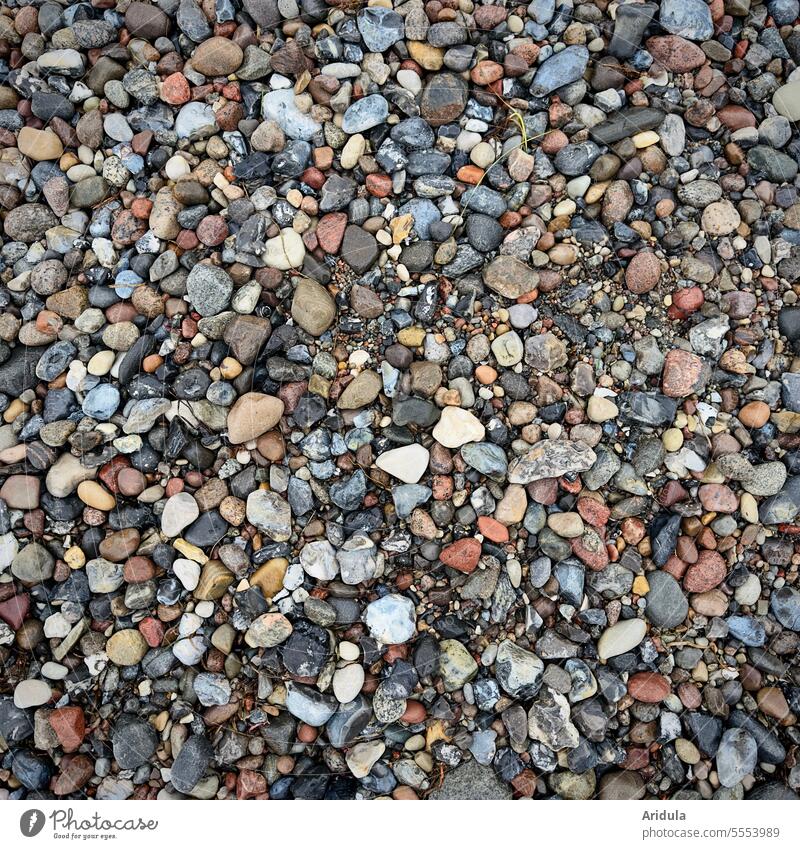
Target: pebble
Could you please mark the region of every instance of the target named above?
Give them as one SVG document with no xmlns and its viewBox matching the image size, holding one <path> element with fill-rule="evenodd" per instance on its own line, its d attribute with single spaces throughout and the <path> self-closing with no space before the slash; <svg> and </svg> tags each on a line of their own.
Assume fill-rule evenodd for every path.
<svg viewBox="0 0 800 849">
<path fill-rule="evenodd" d="M 0 21 L 7 68 L 0 94 L 0 278 L 0 639 L 8 678 L 0 728 L 8 747 L 0 782 L 12 799 L 63 798 L 704 798 L 797 797 L 797 770 L 780 769 L 797 743 L 797 701 L 789 674 L 800 625 L 797 561 L 800 306 L 798 163 L 797 0 L 723 4 L 692 0 L 587 7 L 537 0 L 527 5 L 376 2 L 355 7 L 283 1 L 135 3 L 113 8 L 12 4 Z"/>
</svg>

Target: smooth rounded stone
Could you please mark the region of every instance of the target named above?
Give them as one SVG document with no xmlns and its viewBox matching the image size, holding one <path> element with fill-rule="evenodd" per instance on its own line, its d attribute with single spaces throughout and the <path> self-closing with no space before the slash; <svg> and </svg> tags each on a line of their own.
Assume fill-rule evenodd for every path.
<svg viewBox="0 0 800 849">
<path fill-rule="evenodd" d="M 106 653 L 110 661 L 118 666 L 134 666 L 142 660 L 148 648 L 146 641 L 140 632 L 134 629 L 124 629 L 113 633 L 106 644 Z"/>
<path fill-rule="evenodd" d="M 192 67 L 200 73 L 206 76 L 226 76 L 235 72 L 242 63 L 244 53 L 240 46 L 233 41 L 224 37 L 215 36 L 201 43 L 195 50 L 191 58 Z"/>
<path fill-rule="evenodd" d="M 663 570 L 647 574 L 649 589 L 645 597 L 646 601 L 645 615 L 648 621 L 657 627 L 667 629 L 675 628 L 683 623 L 688 613 L 688 602 L 680 586 L 673 576 Z"/>
<path fill-rule="evenodd" d="M 175 790 L 181 793 L 190 793 L 203 777 L 214 755 L 213 747 L 206 737 L 201 735 L 192 735 L 182 746 L 170 769 L 170 780 Z"/>
<path fill-rule="evenodd" d="M 531 88 L 531 93 L 536 97 L 542 97 L 583 77 L 589 61 L 589 53 L 586 47 L 582 45 L 571 45 L 547 59 L 538 67 Z"/>
<path fill-rule="evenodd" d="M 375 463 L 378 468 L 408 484 L 415 484 L 420 480 L 427 470 L 430 458 L 430 452 L 424 447 L 416 443 L 387 451 L 377 457 Z"/>
<path fill-rule="evenodd" d="M 305 247 L 299 234 L 288 228 L 284 228 L 279 235 L 266 241 L 266 250 L 263 255 L 264 261 L 268 267 L 284 271 L 302 266 L 305 256 Z"/>
<path fill-rule="evenodd" d="M 57 225 L 58 221 L 53 213 L 48 207 L 41 204 L 30 203 L 18 206 L 8 211 L 3 222 L 5 234 L 13 240 L 28 243 L 33 242 L 43 237 L 47 230 Z"/>
<path fill-rule="evenodd" d="M 49 702 L 52 696 L 52 690 L 49 684 L 45 681 L 34 679 L 27 679 L 18 683 L 14 689 L 14 703 L 16 707 L 22 709 L 41 706 Z"/>
<path fill-rule="evenodd" d="M 710 8 L 703 0 L 662 0 L 660 7 L 659 20 L 662 27 L 671 33 L 693 41 L 703 41 L 712 37 L 714 30 Z"/>
<path fill-rule="evenodd" d="M 777 112 L 791 121 L 797 121 L 800 117 L 800 80 L 796 80 L 787 83 L 776 90 L 772 97 L 772 102 Z"/>
<path fill-rule="evenodd" d="M 312 336 L 320 336 L 331 326 L 336 316 L 336 306 L 330 294 L 325 288 L 314 281 L 302 278 L 297 284 L 291 306 L 291 316 L 296 323 Z"/>
<path fill-rule="evenodd" d="M 183 530 L 195 521 L 200 516 L 200 510 L 194 497 L 190 493 L 182 492 L 174 495 L 167 499 L 161 518 L 161 533 L 170 538 L 179 536 Z"/>
<path fill-rule="evenodd" d="M 373 719 L 373 713 L 371 705 L 363 695 L 359 694 L 352 701 L 339 705 L 333 718 L 329 720 L 326 729 L 326 735 L 331 745 L 341 749 L 351 745 L 360 739 L 364 731 Z"/>
<path fill-rule="evenodd" d="M 11 566 L 11 574 L 25 584 L 40 584 L 52 578 L 54 572 L 55 558 L 46 548 L 38 543 L 32 542 L 21 548 L 13 559 Z"/>
<path fill-rule="evenodd" d="M 372 637 L 380 643 L 388 645 L 402 644 L 409 641 L 416 632 L 416 616 L 415 607 L 412 601 L 404 596 L 394 594 L 390 594 L 368 604 L 364 614 L 364 621 Z"/>
<path fill-rule="evenodd" d="M 158 742 L 158 737 L 156 731 L 150 723 L 136 717 L 125 715 L 114 724 L 111 730 L 111 739 L 114 758 L 117 762 L 121 769 L 137 769 L 144 764 L 149 762 L 155 752 Z"/>
<path fill-rule="evenodd" d="M 800 593 L 787 585 L 777 590 L 773 590 L 770 599 L 770 610 L 783 627 L 795 632 L 800 631 Z"/>
<path fill-rule="evenodd" d="M 178 558 L 172 565 L 172 570 L 175 575 L 180 581 L 184 588 L 191 591 L 197 588 L 201 574 L 201 568 L 199 564 L 185 558 Z"/>
<path fill-rule="evenodd" d="M 368 50 L 372 52 L 383 53 L 404 36 L 404 22 L 402 16 L 390 9 L 376 6 L 360 10 L 356 17 L 359 32 Z"/>
<path fill-rule="evenodd" d="M 322 727 L 332 718 L 338 707 L 338 703 L 334 696 L 321 693 L 309 686 L 288 682 L 286 689 L 286 709 L 295 717 L 301 721 L 313 727 Z"/>
<path fill-rule="evenodd" d="M 124 584 L 123 564 L 111 562 L 102 557 L 90 560 L 85 566 L 89 589 L 94 593 L 112 593 Z"/>
<path fill-rule="evenodd" d="M 332 690 L 338 701 L 343 704 L 351 702 L 359 693 L 363 686 L 365 678 L 365 673 L 363 667 L 355 663 L 351 663 L 335 671 L 332 681 Z"/>
<path fill-rule="evenodd" d="M 213 135 L 217 129 L 216 117 L 212 108 L 207 104 L 200 102 L 191 102 L 183 106 L 175 119 L 174 130 L 178 137 L 182 139 L 196 139 L 203 138 Z"/>
<path fill-rule="evenodd" d="M 523 360 L 524 348 L 522 340 L 516 332 L 510 331 L 499 336 L 492 342 L 491 349 L 499 365 L 508 368 L 512 367 Z"/>
<path fill-rule="evenodd" d="M 253 647 L 264 647 L 269 648 L 279 645 L 287 640 L 292 633 L 293 629 L 291 622 L 280 613 L 266 613 L 253 620 L 245 635 L 246 642 Z"/>
<path fill-rule="evenodd" d="M 456 120 L 460 117 L 466 107 L 468 96 L 468 89 L 466 83 L 458 76 L 452 73 L 447 72 L 432 75 L 423 90 L 420 102 L 420 116 L 432 127 L 438 127 Z"/>
<path fill-rule="evenodd" d="M 619 621 L 605 630 L 598 641 L 597 647 L 598 655 L 601 660 L 606 660 L 626 653 L 640 645 L 646 634 L 647 628 L 646 623 L 641 619 L 636 618 Z"/>
<path fill-rule="evenodd" d="M 366 370 L 361 372 L 347 385 L 337 401 L 338 408 L 344 410 L 355 410 L 370 405 L 377 397 L 383 386 L 383 381 L 375 371 Z"/>
<path fill-rule="evenodd" d="M 758 758 L 758 748 L 755 740 L 748 732 L 741 728 L 729 728 L 722 735 L 716 754 L 716 766 L 720 784 L 724 787 L 734 787 L 754 771 Z"/>
<path fill-rule="evenodd" d="M 232 279 L 223 269 L 210 265 L 201 263 L 194 266 L 189 273 L 186 282 L 187 294 L 195 310 L 203 317 L 215 315 L 221 312 L 228 306 L 234 286 Z"/>
<path fill-rule="evenodd" d="M 459 690 L 476 676 L 478 669 L 476 661 L 462 643 L 454 639 L 446 639 L 441 642 L 439 648 L 439 673 L 446 691 L 451 692 Z"/>
<path fill-rule="evenodd" d="M 285 409 L 283 401 L 276 397 L 256 392 L 249 392 L 240 396 L 228 413 L 226 423 L 228 438 L 232 444 L 243 444 L 253 440 L 275 427 L 280 421 Z"/>
<path fill-rule="evenodd" d="M 364 132 L 385 122 L 388 116 L 389 108 L 387 100 L 381 94 L 371 94 L 353 103 L 344 114 L 342 121 L 342 130 L 349 135 Z"/>
<path fill-rule="evenodd" d="M 60 157 L 63 152 L 63 144 L 57 135 L 51 130 L 40 130 L 29 127 L 23 127 L 20 131 L 17 138 L 17 148 L 25 155 L 36 162 L 54 160 Z"/>
<path fill-rule="evenodd" d="M 448 448 L 459 448 L 469 442 L 480 442 L 485 437 L 485 428 L 472 413 L 459 407 L 445 407 L 433 431 L 433 437 L 440 444 Z"/>
<path fill-rule="evenodd" d="M 386 745 L 381 741 L 376 740 L 367 742 L 358 743 L 349 750 L 346 756 L 347 765 L 354 777 L 359 778 L 365 778 L 382 756 L 386 749 Z"/>
</svg>

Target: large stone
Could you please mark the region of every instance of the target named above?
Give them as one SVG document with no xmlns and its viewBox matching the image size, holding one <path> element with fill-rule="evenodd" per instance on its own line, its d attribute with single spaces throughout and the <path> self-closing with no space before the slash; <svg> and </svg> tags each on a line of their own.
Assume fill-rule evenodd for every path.
<svg viewBox="0 0 800 849">
<path fill-rule="evenodd" d="M 282 417 L 284 410 L 284 402 L 276 397 L 257 392 L 248 392 L 238 398 L 236 402 L 230 410 L 227 417 L 227 428 L 229 441 L 234 444 L 242 444 L 255 439 L 259 436 L 275 427 Z"/>
</svg>

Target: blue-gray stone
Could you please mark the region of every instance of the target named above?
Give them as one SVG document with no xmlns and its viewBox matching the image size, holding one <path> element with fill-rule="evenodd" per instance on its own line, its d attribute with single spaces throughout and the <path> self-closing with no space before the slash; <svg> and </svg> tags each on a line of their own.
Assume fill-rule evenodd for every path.
<svg viewBox="0 0 800 849">
<path fill-rule="evenodd" d="M 572 45 L 559 52 L 552 55 L 541 64 L 537 71 L 530 89 L 531 93 L 534 97 L 545 97 L 553 91 L 582 78 L 589 62 L 589 51 L 584 45 Z"/>
<path fill-rule="evenodd" d="M 110 384 L 99 384 L 86 395 L 82 407 L 84 414 L 98 421 L 107 421 L 115 414 L 120 402 L 120 394 L 118 389 Z"/>
</svg>

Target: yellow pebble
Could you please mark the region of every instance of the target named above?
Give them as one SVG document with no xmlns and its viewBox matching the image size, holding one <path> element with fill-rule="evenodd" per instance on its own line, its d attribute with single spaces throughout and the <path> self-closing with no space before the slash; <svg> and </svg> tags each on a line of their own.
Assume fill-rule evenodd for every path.
<svg viewBox="0 0 800 849">
<path fill-rule="evenodd" d="M 677 428 L 669 428 L 663 434 L 662 439 L 665 449 L 669 452 L 676 452 L 682 447 L 684 440 L 682 432 Z"/>
<path fill-rule="evenodd" d="M 242 371 L 242 365 L 235 359 L 231 357 L 225 357 L 220 365 L 220 374 L 223 379 L 235 379 Z"/>
<path fill-rule="evenodd" d="M 101 511 L 108 511 L 113 509 L 116 505 L 116 500 L 113 495 L 103 488 L 100 484 L 95 481 L 88 480 L 80 483 L 77 489 L 77 494 L 80 500 L 88 506 Z"/>
<path fill-rule="evenodd" d="M 71 546 L 65 553 L 64 560 L 71 569 L 77 569 L 82 568 L 85 564 L 85 555 L 79 546 Z"/>
<path fill-rule="evenodd" d="M 22 413 L 28 409 L 28 406 L 19 399 L 13 400 L 3 414 L 3 420 L 7 423 L 11 423 Z"/>
<path fill-rule="evenodd" d="M 182 538 L 178 538 L 173 543 L 173 547 L 187 558 L 202 565 L 206 563 L 209 559 L 201 549 Z"/>
<path fill-rule="evenodd" d="M 650 588 L 647 580 L 644 575 L 637 575 L 633 582 L 632 592 L 637 595 L 642 596 L 648 593 Z"/>
<path fill-rule="evenodd" d="M 654 145 L 660 141 L 660 137 L 655 131 L 644 131 L 633 136 L 633 141 L 636 148 L 641 149 Z"/>
</svg>

